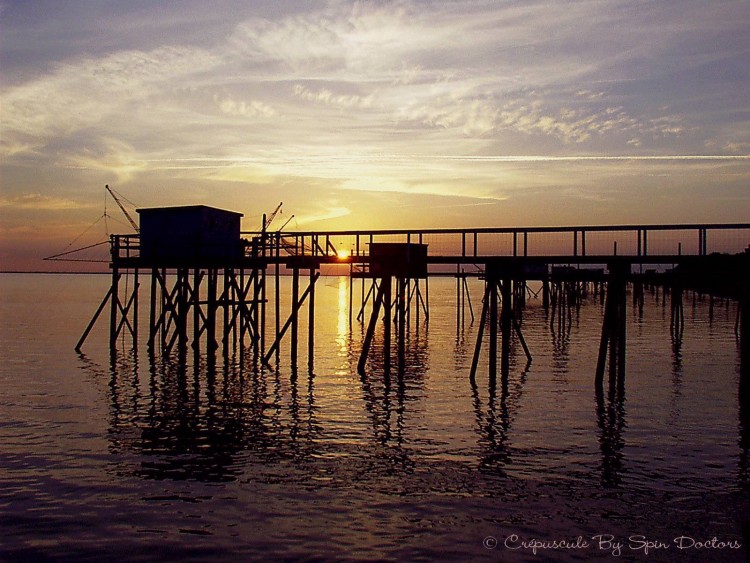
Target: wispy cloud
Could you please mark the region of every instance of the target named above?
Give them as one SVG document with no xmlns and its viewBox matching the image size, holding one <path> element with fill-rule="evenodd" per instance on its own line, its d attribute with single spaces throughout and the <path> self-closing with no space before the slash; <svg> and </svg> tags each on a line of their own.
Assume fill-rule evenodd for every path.
<svg viewBox="0 0 750 563">
<path fill-rule="evenodd" d="M 229 96 L 225 97 L 221 97 L 217 94 L 212 98 L 222 113 L 231 116 L 238 116 L 250 118 L 256 118 L 260 117 L 271 118 L 277 115 L 277 111 L 271 106 L 265 103 L 259 101 L 253 100 L 246 101 L 242 100 L 238 101 Z"/>
<path fill-rule="evenodd" d="M 320 89 L 316 91 L 312 91 L 300 84 L 294 86 L 293 90 L 295 95 L 302 99 L 333 106 L 341 108 L 367 108 L 372 106 L 373 98 L 372 94 L 367 96 L 340 94 L 336 94 L 325 88 Z"/>
<path fill-rule="evenodd" d="M 52 211 L 69 210 L 79 210 L 83 208 L 91 208 L 95 205 L 89 202 L 83 202 L 36 193 L 31 193 L 13 197 L 0 197 L 0 207 L 9 210 L 15 209 L 20 210 Z"/>
<path fill-rule="evenodd" d="M 336 206 L 318 212 L 306 213 L 295 216 L 294 222 L 298 225 L 306 225 L 323 221 L 345 217 L 351 214 L 351 211 L 348 207 Z"/>
</svg>

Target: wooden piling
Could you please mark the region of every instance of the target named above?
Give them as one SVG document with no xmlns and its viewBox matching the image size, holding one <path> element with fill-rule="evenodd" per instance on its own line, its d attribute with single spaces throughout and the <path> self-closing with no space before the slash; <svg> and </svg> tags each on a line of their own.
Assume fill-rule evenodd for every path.
<svg viewBox="0 0 750 563">
<path fill-rule="evenodd" d="M 309 275 L 309 289 L 310 287 L 308 306 L 308 369 L 312 372 L 314 365 L 314 349 L 315 313 L 315 289 L 316 273 L 314 268 L 310 268 Z"/>
<path fill-rule="evenodd" d="M 746 412 L 750 412 L 750 290 L 748 290 L 747 280 L 750 275 L 750 251 L 746 251 L 743 262 L 742 274 L 745 281 L 741 282 L 740 297 L 738 305 L 739 323 L 740 370 L 740 398 L 745 408 Z"/>
<path fill-rule="evenodd" d="M 513 282 L 510 277 L 506 277 L 502 282 L 501 288 L 502 296 L 501 327 L 502 334 L 501 357 L 501 376 L 503 388 L 507 388 L 510 366 L 510 352 L 511 346 L 513 309 L 512 290 L 512 286 Z"/>
<path fill-rule="evenodd" d="M 477 333 L 477 338 L 476 342 L 470 370 L 470 381 L 473 385 L 475 384 L 476 372 L 478 364 L 487 317 L 490 298 L 490 285 L 485 283 L 485 289 L 482 301 L 482 308 L 480 316 L 480 321 Z"/>
<path fill-rule="evenodd" d="M 291 362 L 294 370 L 297 364 L 298 346 L 298 311 L 297 306 L 299 299 L 299 268 L 296 266 L 293 267 L 292 282 L 292 299 L 291 322 Z"/>
<path fill-rule="evenodd" d="M 214 268 L 208 269 L 207 292 L 206 323 L 207 343 L 207 348 L 212 354 L 218 348 L 218 344 L 216 340 L 216 323 L 217 301 L 218 271 Z"/>
<path fill-rule="evenodd" d="M 383 361 L 385 374 L 390 374 L 391 358 L 391 340 L 392 316 L 392 280 L 391 276 L 385 276 L 381 282 L 384 287 L 383 294 L 383 301 L 384 313 L 383 318 L 384 326 Z"/>
<path fill-rule="evenodd" d="M 120 274 L 117 267 L 112 267 L 111 286 L 111 293 L 110 298 L 111 302 L 110 317 L 110 348 L 116 348 L 118 311 L 119 305 L 119 286 Z"/>
<path fill-rule="evenodd" d="M 616 386 L 622 389 L 624 384 L 626 361 L 626 295 L 627 281 L 630 265 L 626 262 L 615 262 L 609 264 L 609 279 L 607 283 L 607 291 L 604 316 L 595 379 L 595 385 L 598 389 L 602 386 L 607 354 L 607 348 L 609 348 L 609 362 L 610 390 L 614 390 Z"/>
<path fill-rule="evenodd" d="M 198 353 L 200 349 L 200 313 L 201 313 L 199 296 L 200 278 L 200 272 L 197 268 L 193 270 L 193 284 L 191 297 L 193 312 L 193 337 L 192 348 Z"/>
<path fill-rule="evenodd" d="M 275 247 L 276 259 L 274 272 L 275 306 L 275 341 L 278 342 L 281 337 L 280 303 L 280 250 L 281 242 L 280 233 L 276 233 L 276 243 Z M 277 346 L 276 351 L 276 361 L 279 362 L 279 349 Z"/>
<path fill-rule="evenodd" d="M 138 345 L 138 332 L 139 290 L 139 268 L 134 268 L 134 284 L 132 297 L 133 307 L 133 323 L 132 327 L 133 345 L 133 349 L 137 351 Z"/>
<path fill-rule="evenodd" d="M 261 356 L 265 355 L 266 345 L 266 307 L 267 301 L 266 297 L 267 293 L 266 288 L 266 266 L 264 262 L 263 266 L 260 270 L 261 293 L 259 307 L 260 305 L 260 352 Z M 266 250 L 266 246 L 265 239 L 264 237 L 263 248 L 263 253 L 265 258 Z"/>
<path fill-rule="evenodd" d="M 489 336 L 490 340 L 489 345 L 489 375 L 492 388 L 495 386 L 497 371 L 497 343 L 498 321 L 498 286 L 499 280 L 494 274 L 492 277 L 488 278 L 487 282 L 490 287 L 489 296 Z"/>
<path fill-rule="evenodd" d="M 403 374 L 405 366 L 405 343 L 406 337 L 407 307 L 407 296 L 406 294 L 408 290 L 406 278 L 400 277 L 398 280 L 398 299 L 397 304 L 398 326 L 398 351 L 399 373 Z"/>
<path fill-rule="evenodd" d="M 354 268 L 353 263 L 349 263 L 349 278 L 348 305 L 348 325 L 351 330 L 353 321 L 353 291 L 354 287 L 353 268 Z"/>
<path fill-rule="evenodd" d="M 104 298 L 84 331 L 75 348 L 75 351 L 79 353 L 81 352 L 81 348 L 99 317 L 102 312 L 111 298 L 111 296 L 114 288 L 110 287 Z"/>
<path fill-rule="evenodd" d="M 374 301 L 373 306 L 359 359 L 358 364 L 358 373 L 361 375 L 365 375 L 366 362 L 374 335 L 381 307 L 384 300 L 385 284 L 381 283 Z"/>
</svg>

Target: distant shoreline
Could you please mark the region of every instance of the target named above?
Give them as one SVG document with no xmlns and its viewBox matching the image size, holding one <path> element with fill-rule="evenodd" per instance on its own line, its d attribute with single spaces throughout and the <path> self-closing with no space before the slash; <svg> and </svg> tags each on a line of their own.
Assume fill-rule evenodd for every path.
<svg viewBox="0 0 750 563">
<path fill-rule="evenodd" d="M 111 272 L 63 272 L 41 271 L 28 271 L 6 270 L 0 270 L 0 274 L 34 274 L 57 275 L 111 275 Z"/>
<path fill-rule="evenodd" d="M 112 275 L 111 271 L 105 272 L 62 272 L 40 271 L 24 271 L 4 270 L 0 270 L 0 275 L 9 274 L 26 274 L 59 275 L 99 275 L 110 276 Z M 338 274 L 329 272 L 321 273 L 321 277 L 337 277 L 342 275 L 346 275 L 349 273 L 342 273 Z M 280 272 L 280 277 L 290 277 L 293 275 L 289 272 L 282 272 Z M 270 276 L 274 274 L 266 274 Z"/>
</svg>

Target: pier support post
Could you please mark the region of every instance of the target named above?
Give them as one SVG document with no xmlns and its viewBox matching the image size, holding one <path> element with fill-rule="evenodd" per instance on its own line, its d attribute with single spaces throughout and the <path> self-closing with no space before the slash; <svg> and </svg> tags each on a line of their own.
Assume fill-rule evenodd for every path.
<svg viewBox="0 0 750 563">
<path fill-rule="evenodd" d="M 112 292 L 111 286 L 101 303 L 94 315 L 90 321 L 83 334 L 79 340 L 74 350 L 79 353 L 81 352 L 81 348 L 101 313 L 104 309 L 108 301 L 110 300 Z"/>
<path fill-rule="evenodd" d="M 308 313 L 308 367 L 310 372 L 313 372 L 314 362 L 314 342 L 315 320 L 315 291 L 316 273 L 315 268 L 311 267 L 309 273 L 309 286 L 310 290 L 309 294 Z"/>
<path fill-rule="evenodd" d="M 510 277 L 506 276 L 502 283 L 501 289 L 502 299 L 501 324 L 502 337 L 501 348 L 501 377 L 503 389 L 507 388 L 509 372 L 512 322 L 513 316 L 512 286 L 513 282 Z"/>
<path fill-rule="evenodd" d="M 498 327 L 501 331 L 500 361 L 501 365 L 501 381 L 503 391 L 507 390 L 508 380 L 510 369 L 510 356 L 513 331 L 516 333 L 529 363 L 531 362 L 531 354 L 522 333 L 520 324 L 514 319 L 514 275 L 519 274 L 514 264 L 505 264 L 502 270 L 498 264 L 488 264 L 486 270 L 486 283 L 476 342 L 470 372 L 470 383 L 475 386 L 476 373 L 486 325 L 489 325 L 489 349 L 488 368 L 491 389 L 496 386 L 497 366 L 498 351 L 497 347 Z M 498 311 L 499 303 L 502 308 Z"/>
<path fill-rule="evenodd" d="M 299 300 L 299 267 L 293 267 L 292 284 L 292 301 L 291 324 L 291 360 L 292 366 L 296 367 L 298 351 L 298 311 L 297 304 Z"/>
<path fill-rule="evenodd" d="M 390 276 L 385 276 L 381 282 L 384 288 L 383 295 L 383 301 L 384 313 L 383 317 L 384 327 L 384 345 L 383 355 L 384 371 L 387 376 L 390 372 L 391 360 L 391 332 L 393 320 L 392 317 L 392 280 Z"/>
<path fill-rule="evenodd" d="M 673 340 L 676 342 L 682 340 L 685 325 L 684 314 L 683 293 L 683 289 L 679 280 L 675 280 L 672 287 L 671 296 L 670 332 Z"/>
<path fill-rule="evenodd" d="M 135 268 L 133 278 L 134 282 L 133 289 L 133 293 L 131 297 L 133 312 L 133 323 L 131 329 L 133 340 L 133 346 L 134 350 L 137 350 L 138 342 L 138 326 L 139 294 L 139 272 L 138 268 Z"/>
<path fill-rule="evenodd" d="M 118 310 L 120 302 L 119 299 L 119 283 L 120 275 L 119 270 L 113 266 L 112 271 L 111 290 L 110 297 L 111 301 L 110 318 L 110 348 L 115 350 L 117 335 L 117 328 Z"/>
<path fill-rule="evenodd" d="M 151 329 L 158 332 L 160 336 L 161 351 L 164 352 L 167 347 L 167 315 L 168 313 L 170 322 L 176 314 L 176 309 L 174 303 L 174 298 L 176 289 L 170 293 L 167 289 L 167 272 L 166 268 L 161 268 L 159 280 L 161 289 L 160 294 L 160 317 L 155 326 Z"/>
<path fill-rule="evenodd" d="M 207 337 L 207 348 L 210 353 L 214 353 L 218 349 L 218 344 L 216 340 L 216 322 L 217 300 L 218 272 L 216 268 L 210 268 L 207 273 L 208 278 L 207 285 L 206 329 Z"/>
<path fill-rule="evenodd" d="M 260 302 L 260 353 L 261 357 L 265 355 L 266 345 L 266 307 L 267 303 L 266 292 L 266 264 L 264 263 L 261 269 L 260 276 L 261 291 Z M 263 256 L 266 257 L 266 247 L 267 245 L 265 236 L 264 234 L 263 243 Z"/>
<path fill-rule="evenodd" d="M 220 302 L 223 306 L 223 319 L 222 328 L 223 335 L 222 340 L 222 344 L 225 357 L 227 356 L 229 344 L 229 309 L 232 301 L 230 296 L 231 286 L 229 280 L 229 270 L 225 268 L 223 271 L 223 288 Z"/>
<path fill-rule="evenodd" d="M 456 332 L 459 333 L 462 322 L 463 314 L 462 299 L 461 274 L 460 268 L 457 264 L 456 271 Z"/>
<path fill-rule="evenodd" d="M 616 383 L 621 389 L 624 385 L 626 349 L 626 289 L 630 266 L 627 262 L 613 262 L 608 265 L 609 276 L 603 323 L 595 379 L 595 384 L 598 391 L 602 387 L 607 354 L 609 348 L 609 359 L 610 389 L 614 389 Z"/>
<path fill-rule="evenodd" d="M 265 268 L 254 268 L 249 281 L 246 287 L 240 286 L 240 298 L 241 312 L 249 318 L 252 329 L 251 334 L 252 346 L 254 357 L 263 356 L 265 352 L 264 331 L 264 307 L 265 299 L 263 296 L 265 292 L 264 283 Z M 253 283 L 252 301 L 248 307 L 247 297 Z M 242 341 L 244 346 L 244 338 Z"/>
<path fill-rule="evenodd" d="M 311 279 L 310 283 L 301 296 L 298 297 L 299 287 L 299 266 L 293 266 L 293 272 L 296 271 L 297 275 L 293 277 L 293 297 L 291 313 L 284 325 L 280 329 L 277 337 L 265 355 L 262 360 L 267 367 L 271 357 L 275 354 L 278 360 L 280 344 L 288 329 L 292 327 L 293 332 L 291 353 L 292 357 L 292 364 L 296 369 L 297 349 L 297 339 L 299 310 L 303 305 L 308 296 L 314 290 L 314 286 L 320 275 L 317 271 Z"/>
<path fill-rule="evenodd" d="M 490 296 L 490 285 L 487 283 L 485 287 L 484 295 L 482 301 L 482 308 L 480 316 L 480 323 L 478 329 L 476 342 L 470 370 L 470 381 L 472 385 L 475 385 L 476 379 L 476 372 L 486 323 L 487 319 Z"/>
<path fill-rule="evenodd" d="M 188 340 L 187 331 L 187 323 L 189 307 L 188 297 L 189 277 L 189 272 L 187 268 L 180 268 L 178 275 L 179 280 L 178 303 L 178 349 L 181 357 L 186 353 Z"/>
<path fill-rule="evenodd" d="M 79 341 L 75 349 L 79 352 L 82 345 L 106 304 L 108 297 L 111 305 L 110 314 L 110 348 L 113 352 L 116 348 L 116 341 L 124 327 L 127 327 L 133 340 L 133 349 L 137 349 L 137 313 L 139 285 L 137 268 L 134 273 L 134 283 L 131 295 L 125 295 L 125 305 L 120 299 L 120 282 L 122 275 L 117 268 L 113 266 L 112 283 L 110 290 L 91 321 L 84 334 Z M 132 319 L 130 318 L 132 310 Z"/>
<path fill-rule="evenodd" d="M 399 373 L 403 375 L 405 366 L 405 346 L 408 298 L 407 300 L 408 285 L 406 278 L 398 278 L 398 295 L 397 299 L 398 331 L 398 351 Z"/>
<path fill-rule="evenodd" d="M 279 341 L 281 337 L 280 302 L 280 252 L 281 240 L 280 233 L 277 232 L 275 248 L 276 260 L 274 270 L 274 286 L 275 294 L 274 298 L 275 302 L 274 314 L 275 318 L 275 341 Z M 276 361 L 279 362 L 279 349 L 277 345 L 276 352 Z"/>
<path fill-rule="evenodd" d="M 348 300 L 349 304 L 348 311 L 348 325 L 351 330 L 353 321 L 353 301 L 354 279 L 353 274 L 354 270 L 353 267 L 353 263 L 349 263 L 349 285 Z"/>
<path fill-rule="evenodd" d="M 498 286 L 499 280 L 495 274 L 487 277 L 487 282 L 489 286 L 489 324 L 490 328 L 489 335 L 490 339 L 489 346 L 489 371 L 490 383 L 493 388 L 495 387 L 497 371 L 497 342 L 498 320 Z"/>
<path fill-rule="evenodd" d="M 201 272 L 197 267 L 193 272 L 193 285 L 191 298 L 193 310 L 193 341 L 192 346 L 197 355 L 200 350 L 201 320 L 202 313 L 200 304 L 199 291 L 201 280 Z"/>
<path fill-rule="evenodd" d="M 149 353 L 153 355 L 154 349 L 153 345 L 154 343 L 154 328 L 156 324 L 157 291 L 157 284 L 158 268 L 152 268 L 151 273 L 150 296 L 149 327 L 149 336 L 147 346 Z"/>
<path fill-rule="evenodd" d="M 750 293 L 745 282 L 740 289 L 741 293 L 738 305 L 739 307 L 739 335 L 740 357 L 740 398 L 747 412 L 750 412 Z M 747 280 L 750 275 L 750 251 L 744 257 L 744 274 L 741 279 Z"/>
<path fill-rule="evenodd" d="M 366 362 L 374 335 L 380 311 L 384 298 L 385 284 L 381 283 L 373 303 L 373 307 L 364 340 L 358 363 L 358 373 L 361 375 L 365 375 Z"/>
</svg>

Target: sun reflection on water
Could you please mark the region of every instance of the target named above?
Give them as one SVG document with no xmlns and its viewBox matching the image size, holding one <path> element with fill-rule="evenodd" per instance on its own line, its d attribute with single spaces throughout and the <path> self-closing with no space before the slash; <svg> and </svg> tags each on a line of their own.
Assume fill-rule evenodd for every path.
<svg viewBox="0 0 750 563">
<path fill-rule="evenodd" d="M 349 329 L 348 316 L 348 301 L 349 297 L 348 280 L 345 276 L 340 276 L 338 279 L 337 324 L 337 336 L 336 341 L 340 357 L 348 357 L 348 352 Z"/>
</svg>

